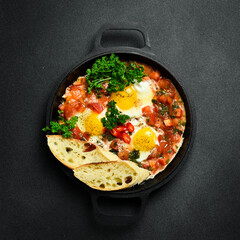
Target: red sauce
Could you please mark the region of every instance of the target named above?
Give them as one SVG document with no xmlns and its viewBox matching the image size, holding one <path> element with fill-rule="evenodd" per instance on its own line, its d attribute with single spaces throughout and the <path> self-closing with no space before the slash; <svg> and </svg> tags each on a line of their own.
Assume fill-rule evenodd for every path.
<svg viewBox="0 0 240 240">
<path fill-rule="evenodd" d="M 65 100 L 59 107 L 60 110 L 64 111 L 64 115 L 66 119 L 69 119 L 78 113 L 80 113 L 84 111 L 87 107 L 91 109 L 93 111 L 97 113 L 101 113 L 106 107 L 107 104 L 109 100 L 109 97 L 103 94 L 99 95 L 98 95 L 92 91 L 91 94 L 88 94 L 87 89 L 87 85 L 86 78 L 84 77 L 80 77 L 73 85 L 69 86 L 66 90 L 65 96 Z"/>
</svg>

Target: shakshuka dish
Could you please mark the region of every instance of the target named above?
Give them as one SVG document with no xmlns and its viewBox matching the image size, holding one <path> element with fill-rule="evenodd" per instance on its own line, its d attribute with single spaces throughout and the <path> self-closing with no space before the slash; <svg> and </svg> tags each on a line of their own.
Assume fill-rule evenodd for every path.
<svg viewBox="0 0 240 240">
<path fill-rule="evenodd" d="M 116 190 L 132 186 L 154 176 L 165 169 L 174 158 L 182 144 L 186 121 L 186 115 L 184 105 L 180 95 L 171 81 L 163 76 L 159 70 L 143 63 L 132 61 L 122 61 L 117 55 L 113 54 L 96 60 L 92 67 L 86 71 L 86 75 L 78 77 L 73 84 L 67 87 L 62 98 L 62 102 L 59 106 L 59 120 L 42 129 L 56 135 L 48 135 L 48 143 L 51 150 L 58 160 L 68 167 L 74 170 L 74 175 L 91 187 L 103 190 Z M 146 172 L 145 177 L 142 176 L 141 181 L 135 179 L 140 172 Z M 113 172 L 106 181 L 102 179 L 107 172 Z M 112 182 L 111 176 L 118 176 L 116 182 Z M 129 171 L 132 166 L 137 172 Z"/>
</svg>

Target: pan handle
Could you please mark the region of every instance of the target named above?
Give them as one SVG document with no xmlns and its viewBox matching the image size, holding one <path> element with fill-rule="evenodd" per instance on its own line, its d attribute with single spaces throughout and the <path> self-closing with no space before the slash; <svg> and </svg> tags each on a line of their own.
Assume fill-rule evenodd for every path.
<svg viewBox="0 0 240 240">
<path fill-rule="evenodd" d="M 101 40 L 104 32 L 110 30 L 131 30 L 138 31 L 142 34 L 144 42 L 144 47 L 143 47 L 139 49 L 144 50 L 151 53 L 151 47 L 149 38 L 147 30 L 144 26 L 138 23 L 128 22 L 119 22 L 112 24 L 108 23 L 103 25 L 98 31 L 94 42 L 94 51 L 99 52 L 99 51 L 103 51 L 105 49 L 101 44 Z M 122 48 L 134 48 L 132 47 L 119 47 Z"/>
<path fill-rule="evenodd" d="M 90 194 L 93 208 L 93 213 L 96 220 L 98 222 L 102 224 L 107 225 L 124 226 L 132 224 L 136 222 L 140 219 L 144 212 L 147 201 L 149 194 L 150 193 L 144 193 L 133 195 L 124 196 L 118 195 L 114 195 L 114 194 L 110 196 L 108 193 L 96 191 L 91 192 L 90 190 Z M 135 201 L 139 200 L 138 203 L 139 203 L 133 214 L 125 214 L 127 215 L 121 214 L 116 214 L 112 213 L 110 214 L 104 211 L 99 204 L 99 201 L 101 197 L 105 197 L 110 199 L 112 203 L 115 199 L 122 201 L 120 200 L 122 199 L 126 200 L 130 199 Z M 114 208 L 111 212 L 113 211 L 114 213 Z M 118 206 L 121 207 L 123 206 Z"/>
</svg>

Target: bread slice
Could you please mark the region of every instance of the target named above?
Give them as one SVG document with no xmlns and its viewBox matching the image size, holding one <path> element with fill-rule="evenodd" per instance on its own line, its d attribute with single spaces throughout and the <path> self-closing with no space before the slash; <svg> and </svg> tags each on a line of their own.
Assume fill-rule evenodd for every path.
<svg viewBox="0 0 240 240">
<path fill-rule="evenodd" d="M 128 161 L 111 161 L 109 162 L 91 163 L 83 165 L 75 169 L 74 170 L 74 174 L 76 178 L 77 178 L 92 188 L 105 191 L 111 191 L 118 190 L 130 187 L 136 184 L 140 184 L 142 182 L 150 175 L 150 171 L 138 167 L 135 163 Z"/>
<path fill-rule="evenodd" d="M 76 139 L 69 139 L 64 138 L 60 135 L 47 135 L 48 145 L 51 151 L 56 158 L 62 163 L 69 168 L 72 169 L 76 168 L 84 164 L 90 163 L 103 162 L 112 161 L 116 161 L 121 160 L 116 155 L 101 148 L 97 146 L 95 147 L 97 148 L 89 152 L 84 152 L 86 148 L 86 142 L 81 141 Z"/>
</svg>

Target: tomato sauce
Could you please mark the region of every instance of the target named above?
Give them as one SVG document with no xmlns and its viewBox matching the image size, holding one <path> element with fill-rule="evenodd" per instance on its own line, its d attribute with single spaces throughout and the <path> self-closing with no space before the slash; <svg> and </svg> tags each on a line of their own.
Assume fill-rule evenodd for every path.
<svg viewBox="0 0 240 240">
<path fill-rule="evenodd" d="M 109 101 L 109 96 L 107 96 L 103 94 L 98 94 L 93 92 L 93 91 L 89 94 L 87 91 L 87 85 L 86 78 L 84 77 L 79 77 L 75 83 L 67 88 L 64 97 L 65 101 L 58 108 L 64 112 L 64 118 L 69 119 L 78 113 L 79 113 L 83 112 L 86 108 L 90 108 L 93 111 L 97 113 L 101 113 L 106 107 L 106 106 Z"/>
<path fill-rule="evenodd" d="M 148 74 L 150 78 L 156 81 L 158 88 L 153 100 L 153 107 L 147 106 L 142 109 L 143 116 L 147 117 L 146 121 L 148 125 L 153 126 L 157 128 L 161 128 L 164 132 L 164 134 L 158 136 L 158 143 L 159 143 L 146 160 L 142 161 L 142 166 L 147 169 L 151 170 L 153 174 L 155 174 L 160 171 L 164 169 L 167 164 L 172 160 L 181 144 L 182 134 L 185 128 L 186 120 L 184 105 L 178 92 L 170 80 L 165 78 L 161 76 L 160 72 L 155 70 L 144 64 L 144 69 L 146 74 Z"/>
</svg>

